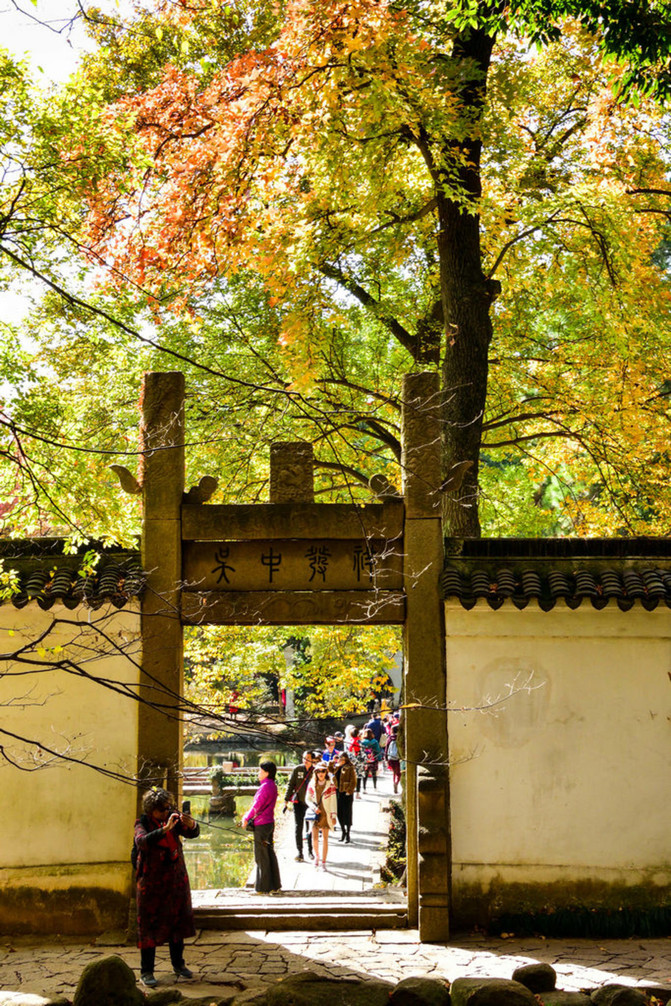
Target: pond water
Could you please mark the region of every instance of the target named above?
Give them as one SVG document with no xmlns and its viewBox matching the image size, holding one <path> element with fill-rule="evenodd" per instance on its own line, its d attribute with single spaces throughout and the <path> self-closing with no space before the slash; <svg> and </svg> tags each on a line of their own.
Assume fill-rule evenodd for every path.
<svg viewBox="0 0 671 1006">
<path fill-rule="evenodd" d="M 214 815 L 210 818 L 208 813 L 210 799 L 208 795 L 194 795 L 190 797 L 192 814 L 200 822 L 201 832 L 199 838 L 192 840 L 185 840 L 183 844 L 185 859 L 192 889 L 196 890 L 240 887 L 244 886 L 254 865 L 253 844 L 253 834 L 240 827 L 237 823 L 253 801 L 253 795 L 235 795 L 236 818 Z M 256 767 L 262 759 L 270 759 L 280 766 L 297 762 L 296 755 L 288 751 L 258 751 L 248 749 L 244 751 L 226 751 L 208 755 L 201 752 L 185 751 L 185 764 L 189 766 L 214 766 L 232 761 L 243 767 Z M 278 781 L 278 789 L 286 784 L 284 777 Z M 281 800 L 278 800 L 277 810 L 281 808 Z"/>
<path fill-rule="evenodd" d="M 253 796 L 236 796 L 236 818 L 217 815 L 208 816 L 209 796 L 191 796 L 192 815 L 201 825 L 201 834 L 197 839 L 185 840 L 183 844 L 185 859 L 192 889 L 213 889 L 229 887 L 243 887 L 254 864 L 253 845 L 253 834 L 236 824 L 252 803 Z"/>
</svg>

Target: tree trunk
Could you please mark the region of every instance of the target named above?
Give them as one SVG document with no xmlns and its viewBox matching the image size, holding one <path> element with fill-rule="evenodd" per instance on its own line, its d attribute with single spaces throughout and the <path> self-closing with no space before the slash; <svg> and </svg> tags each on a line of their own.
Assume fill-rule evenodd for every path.
<svg viewBox="0 0 671 1006">
<path fill-rule="evenodd" d="M 479 217 L 460 213 L 451 203 L 441 223 L 441 260 L 446 336 L 442 373 L 443 407 L 443 478 L 447 478 L 453 465 L 468 460 L 472 462 L 458 491 L 445 494 L 443 514 L 446 534 L 458 536 L 480 536 L 478 509 L 478 466 L 488 379 L 488 354 L 492 333 L 490 310 L 492 298 L 480 266 Z"/>
<path fill-rule="evenodd" d="M 443 415 L 443 478 L 447 478 L 453 465 L 466 461 L 472 462 L 459 490 L 445 493 L 443 513 L 445 533 L 456 537 L 480 535 L 478 475 L 479 456 L 488 379 L 488 355 L 492 334 L 490 311 L 498 286 L 487 279 L 482 268 L 478 203 L 481 193 L 480 164 L 481 140 L 468 138 L 453 146 L 446 160 L 462 164 L 457 182 L 467 197 L 467 207 L 446 197 L 449 182 L 454 186 L 454 179 L 444 178 L 445 185 L 437 185 L 439 227 L 438 245 L 440 260 L 441 293 L 445 326 L 445 348 L 442 369 Z M 480 31 L 469 31 L 455 41 L 453 58 L 464 60 L 464 66 L 478 66 L 480 77 L 464 85 L 462 99 L 475 136 L 484 105 L 486 76 L 495 39 Z"/>
</svg>

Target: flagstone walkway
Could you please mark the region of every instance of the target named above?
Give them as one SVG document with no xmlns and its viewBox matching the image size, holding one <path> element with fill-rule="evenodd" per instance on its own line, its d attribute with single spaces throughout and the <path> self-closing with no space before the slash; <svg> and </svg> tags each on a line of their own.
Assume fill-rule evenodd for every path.
<svg viewBox="0 0 671 1006">
<path fill-rule="evenodd" d="M 551 963 L 558 973 L 558 987 L 567 990 L 591 989 L 613 981 L 635 986 L 651 984 L 671 989 L 671 939 L 618 941 L 514 939 L 488 939 L 479 935 L 456 937 L 446 944 L 420 944 L 415 930 L 390 930 L 348 933 L 318 932 L 200 932 L 186 947 L 186 959 L 196 976 L 195 980 L 178 982 L 185 997 L 224 996 L 229 992 L 260 989 L 286 975 L 306 971 L 334 977 L 376 977 L 395 982 L 409 976 L 429 976 L 452 980 L 460 976 L 487 976 L 510 977 L 517 966 L 536 961 Z M 26 937 L 9 938 L 0 936 L 0 1006 L 41 1006 L 42 1000 L 25 998 L 26 993 L 72 998 L 81 971 L 88 962 L 107 954 L 119 954 L 138 974 L 139 951 L 109 937 L 90 944 L 56 938 L 44 941 Z M 166 950 L 158 949 L 156 973 L 160 989 L 175 985 Z"/>
</svg>

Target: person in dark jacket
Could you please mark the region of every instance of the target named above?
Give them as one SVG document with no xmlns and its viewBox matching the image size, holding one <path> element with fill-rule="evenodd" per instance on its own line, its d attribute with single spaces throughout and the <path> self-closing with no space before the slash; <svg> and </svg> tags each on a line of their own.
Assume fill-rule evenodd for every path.
<svg viewBox="0 0 671 1006">
<path fill-rule="evenodd" d="M 341 829 L 340 842 L 350 843 L 350 833 L 352 822 L 352 809 L 354 794 L 357 787 L 357 773 L 347 753 L 341 752 L 338 758 L 338 762 L 334 772 L 334 780 L 336 788 L 338 822 Z"/>
<path fill-rule="evenodd" d="M 257 791 L 252 805 L 242 819 L 242 823 L 246 825 L 248 821 L 253 821 L 254 839 L 254 851 L 256 866 L 255 891 L 262 894 L 280 892 L 281 884 L 278 862 L 274 848 L 274 812 L 278 794 L 275 780 L 277 768 L 276 764 L 269 760 L 259 762 L 258 777 L 260 785 Z"/>
<path fill-rule="evenodd" d="M 363 729 L 366 730 L 371 730 L 374 739 L 380 744 L 380 739 L 385 729 L 378 710 L 365 725 Z"/>
<path fill-rule="evenodd" d="M 311 752 L 304 751 L 302 757 L 302 763 L 294 768 L 288 783 L 284 797 L 285 808 L 289 806 L 293 807 L 295 826 L 295 840 L 297 849 L 296 862 L 304 862 L 303 848 L 304 826 L 305 813 L 307 808 L 305 800 L 306 789 L 313 770 L 313 760 Z M 307 835 L 308 854 L 312 859 L 312 841 L 311 830 Z"/>
<path fill-rule="evenodd" d="M 192 978 L 193 974 L 185 965 L 183 953 L 185 938 L 195 935 L 189 880 L 184 859 L 181 838 L 196 838 L 201 830 L 190 814 L 176 812 L 172 794 L 161 788 L 154 787 L 144 794 L 142 801 L 142 815 L 135 823 L 135 846 L 137 851 L 136 888 L 138 943 L 141 953 L 141 982 L 150 989 L 158 984 L 154 974 L 156 947 L 168 942 L 171 962 L 176 977 Z"/>
</svg>

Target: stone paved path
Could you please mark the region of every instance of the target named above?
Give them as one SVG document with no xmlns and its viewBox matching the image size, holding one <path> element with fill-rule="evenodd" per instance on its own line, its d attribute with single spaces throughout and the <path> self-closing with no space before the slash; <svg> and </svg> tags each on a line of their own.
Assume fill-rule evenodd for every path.
<svg viewBox="0 0 671 1006">
<path fill-rule="evenodd" d="M 202 932 L 187 946 L 186 959 L 198 978 L 178 983 L 185 996 L 225 995 L 227 991 L 259 989 L 290 973 L 308 970 L 336 977 L 377 977 L 393 981 L 409 976 L 428 975 L 452 980 L 459 976 L 510 976 L 519 964 L 540 961 L 551 963 L 559 974 L 558 987 L 569 990 L 594 988 L 613 980 L 633 985 L 658 984 L 671 989 L 671 939 L 614 941 L 486 939 L 476 934 L 453 938 L 448 945 L 420 944 L 416 930 L 389 931 L 342 933 L 265 932 L 236 933 Z M 117 953 L 137 970 L 138 950 L 114 941 L 113 936 L 90 945 L 56 939 L 44 943 L 26 937 L 0 938 L 0 1006 L 22 1001 L 23 1006 L 40 1006 L 40 1000 L 18 1000 L 15 993 L 36 993 L 71 997 L 84 964 L 102 955 Z M 156 974 L 161 989 L 174 983 L 164 950 L 158 950 Z"/>
</svg>

